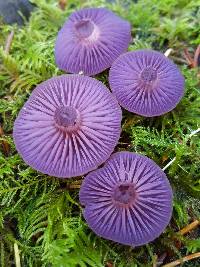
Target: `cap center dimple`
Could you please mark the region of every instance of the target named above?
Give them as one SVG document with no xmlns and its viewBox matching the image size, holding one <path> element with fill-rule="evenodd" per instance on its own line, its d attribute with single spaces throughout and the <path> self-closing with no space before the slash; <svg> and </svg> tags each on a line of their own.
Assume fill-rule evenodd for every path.
<svg viewBox="0 0 200 267">
<path fill-rule="evenodd" d="M 55 121 L 58 126 L 66 127 L 73 126 L 76 124 L 77 117 L 77 113 L 76 109 L 70 106 L 63 106 L 58 108 L 57 108 L 55 112 L 54 117 Z"/>
<path fill-rule="evenodd" d="M 146 67 L 141 73 L 141 79 L 145 82 L 149 82 L 147 83 L 155 81 L 157 78 L 157 74 L 156 70 L 151 67 Z"/>
<path fill-rule="evenodd" d="M 131 184 L 122 184 L 118 186 L 117 186 L 114 191 L 113 195 L 113 199 L 117 204 L 124 205 L 130 204 L 134 202 L 136 197 L 136 194 L 134 186 Z"/>
<path fill-rule="evenodd" d="M 94 30 L 94 25 L 90 20 L 84 19 L 80 21 L 75 24 L 75 29 L 78 36 L 78 37 L 83 38 L 87 38 L 91 36 Z"/>
</svg>

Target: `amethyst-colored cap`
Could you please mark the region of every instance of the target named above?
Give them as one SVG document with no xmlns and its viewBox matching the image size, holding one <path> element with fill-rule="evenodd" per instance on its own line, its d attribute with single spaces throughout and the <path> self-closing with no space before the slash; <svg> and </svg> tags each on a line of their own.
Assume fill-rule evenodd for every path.
<svg viewBox="0 0 200 267">
<path fill-rule="evenodd" d="M 129 23 L 105 8 L 85 8 L 71 14 L 58 34 L 55 47 L 55 58 L 57 66 L 63 70 L 72 73 L 78 73 L 82 71 L 86 75 L 95 75 L 110 67 L 114 60 L 121 54 L 127 50 L 131 37 L 131 27 Z"/>
<path fill-rule="evenodd" d="M 112 91 L 116 96 L 121 106 L 130 111 L 143 116 L 149 117 L 158 116 L 170 111 L 178 104 L 184 93 L 184 78 L 174 63 L 162 54 L 156 51 L 148 50 L 138 50 L 123 54 L 115 61 L 110 70 L 109 81 Z"/>
<path fill-rule="evenodd" d="M 121 122 L 121 110 L 116 100 L 106 87 L 99 81 L 89 77 L 78 75 L 64 75 L 52 78 L 38 85 L 20 112 L 14 124 L 14 140 L 18 151 L 26 163 L 35 169 L 49 175 L 66 178 L 85 174 L 90 171 L 95 169 L 107 159 L 113 151 L 117 143 L 120 136 Z"/>
<path fill-rule="evenodd" d="M 172 213 L 172 190 L 166 176 L 159 166 L 155 164 L 152 160 L 144 156 L 129 152 L 119 152 L 112 155 L 103 168 L 99 169 L 88 174 L 83 182 L 80 192 L 80 198 L 81 204 L 85 206 L 84 216 L 91 229 L 98 235 L 111 240 L 124 244 L 134 246 L 139 246 L 147 243 L 158 237 L 163 231 L 169 223 Z"/>
</svg>

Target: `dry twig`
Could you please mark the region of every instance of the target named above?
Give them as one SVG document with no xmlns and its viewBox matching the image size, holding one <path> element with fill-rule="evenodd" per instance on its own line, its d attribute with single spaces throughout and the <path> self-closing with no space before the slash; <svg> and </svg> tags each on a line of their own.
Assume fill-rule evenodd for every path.
<svg viewBox="0 0 200 267">
<path fill-rule="evenodd" d="M 0 142 L 2 146 L 3 152 L 6 156 L 8 156 L 10 151 L 10 149 L 9 145 L 6 141 L 2 140 Z M 3 137 L 4 134 L 3 129 L 0 123 L 0 138 Z"/>
<path fill-rule="evenodd" d="M 199 44 L 194 54 L 194 55 L 193 59 L 187 48 L 184 49 L 184 56 L 188 64 L 191 68 L 195 68 L 198 67 L 198 60 L 200 56 L 200 46 Z"/>
<path fill-rule="evenodd" d="M 69 190 L 72 189 L 80 189 L 81 185 L 82 184 L 70 184 L 72 185 L 68 185 L 67 187 Z"/>
<path fill-rule="evenodd" d="M 173 267 L 181 264 L 187 261 L 200 257 L 200 252 L 196 253 L 195 253 L 184 257 L 180 259 L 164 265 L 161 267 Z"/>
<path fill-rule="evenodd" d="M 184 235 L 196 228 L 196 227 L 200 225 L 200 221 L 199 220 L 195 220 L 195 221 L 191 223 L 179 231 L 180 234 L 183 235 Z"/>
<path fill-rule="evenodd" d="M 199 44 L 195 52 L 194 59 L 194 67 L 198 67 L 198 62 L 200 55 L 200 46 Z"/>
</svg>

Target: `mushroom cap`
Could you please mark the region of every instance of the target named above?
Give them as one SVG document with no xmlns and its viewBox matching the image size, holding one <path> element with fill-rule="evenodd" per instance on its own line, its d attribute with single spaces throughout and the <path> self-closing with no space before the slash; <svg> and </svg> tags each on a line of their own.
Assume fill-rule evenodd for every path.
<svg viewBox="0 0 200 267">
<path fill-rule="evenodd" d="M 58 34 L 55 47 L 55 60 L 58 67 L 63 70 L 72 73 L 78 73 L 82 71 L 86 75 L 95 75 L 110 67 L 113 62 L 119 55 L 127 50 L 131 37 L 131 27 L 129 23 L 105 8 L 85 8 L 71 14 Z"/>
<path fill-rule="evenodd" d="M 184 79 L 181 73 L 174 63 L 161 53 L 153 50 L 139 50 L 125 53 L 118 58 L 111 67 L 109 75 L 109 82 L 112 90 L 121 106 L 134 113 L 148 117 L 158 116 L 170 111 L 178 104 L 184 93 Z"/>
<path fill-rule="evenodd" d="M 91 228 L 97 235 L 124 244 L 134 246 L 139 246 L 147 243 L 153 240 L 160 235 L 168 224 L 170 220 L 172 212 L 172 191 L 168 180 L 165 174 L 155 162 L 144 156 L 129 152 L 119 152 L 112 155 L 102 168 L 92 172 L 86 176 L 81 187 L 80 194 L 80 198 L 81 204 L 85 206 L 84 213 L 84 217 Z"/>
<path fill-rule="evenodd" d="M 101 82 L 89 77 L 78 75 L 64 75 L 52 78 L 42 83 L 36 87 L 20 112 L 15 122 L 13 135 L 17 150 L 27 164 L 37 170 L 49 175 L 66 178 L 82 175 L 96 168 L 106 160 L 114 150 L 120 136 L 121 126 L 121 109 L 113 95 L 109 91 Z"/>
</svg>

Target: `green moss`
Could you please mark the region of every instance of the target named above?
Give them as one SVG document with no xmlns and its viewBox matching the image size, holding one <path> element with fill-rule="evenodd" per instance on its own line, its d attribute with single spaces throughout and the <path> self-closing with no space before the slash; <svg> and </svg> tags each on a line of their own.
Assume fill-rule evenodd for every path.
<svg viewBox="0 0 200 267">
<path fill-rule="evenodd" d="M 0 24 L 0 100 L 0 111 L 4 135 L 0 137 L 0 142 L 6 144 L 9 148 L 8 156 L 1 145 L 0 152 L 0 266 L 12 266 L 15 258 L 14 253 L 14 243 L 19 247 L 22 266 L 64 266 L 69 267 L 102 266 L 125 266 L 132 267 L 143 266 L 147 267 L 155 264 L 156 257 L 168 252 L 167 262 L 190 253 L 199 251 L 199 240 L 197 231 L 192 232 L 185 238 L 179 236 L 176 232 L 194 219 L 199 218 L 200 194 L 200 141 L 199 134 L 190 137 L 191 132 L 200 127 L 200 98 L 199 81 L 197 77 L 197 70 L 190 69 L 184 64 L 179 65 L 186 79 L 186 90 L 185 95 L 177 107 L 171 112 L 160 117 L 152 118 L 144 118 L 124 111 L 122 135 L 117 150 L 129 150 L 147 155 L 163 167 L 176 156 L 176 160 L 165 170 L 175 192 L 173 217 L 170 224 L 166 230 L 156 241 L 144 246 L 137 248 L 126 247 L 98 237 L 90 231 L 82 217 L 82 210 L 78 201 L 78 189 L 69 189 L 71 185 L 80 184 L 82 178 L 69 180 L 57 179 L 40 174 L 26 165 L 16 152 L 12 137 L 13 123 L 21 107 L 37 84 L 53 76 L 61 74 L 54 62 L 54 45 L 57 32 L 70 13 L 76 9 L 89 6 L 106 6 L 130 21 L 132 25 L 133 41 L 130 45 L 129 50 L 133 50 L 141 48 L 151 48 L 163 51 L 170 47 L 174 49 L 172 58 L 183 60 L 183 47 L 189 47 L 193 53 L 199 41 L 200 21 L 199 0 L 193 0 L 145 0 L 108 3 L 102 0 L 75 1 L 69 0 L 65 11 L 60 10 L 56 1 L 34 0 L 37 6 L 30 19 L 23 28 Z M 4 46 L 7 36 L 14 29 L 14 37 L 9 55 L 4 54 Z M 108 71 L 95 77 L 107 85 Z M 176 248 L 175 239 L 182 239 L 183 247 L 181 251 Z M 194 261 L 184 266 L 199 266 L 198 260 Z"/>
</svg>

